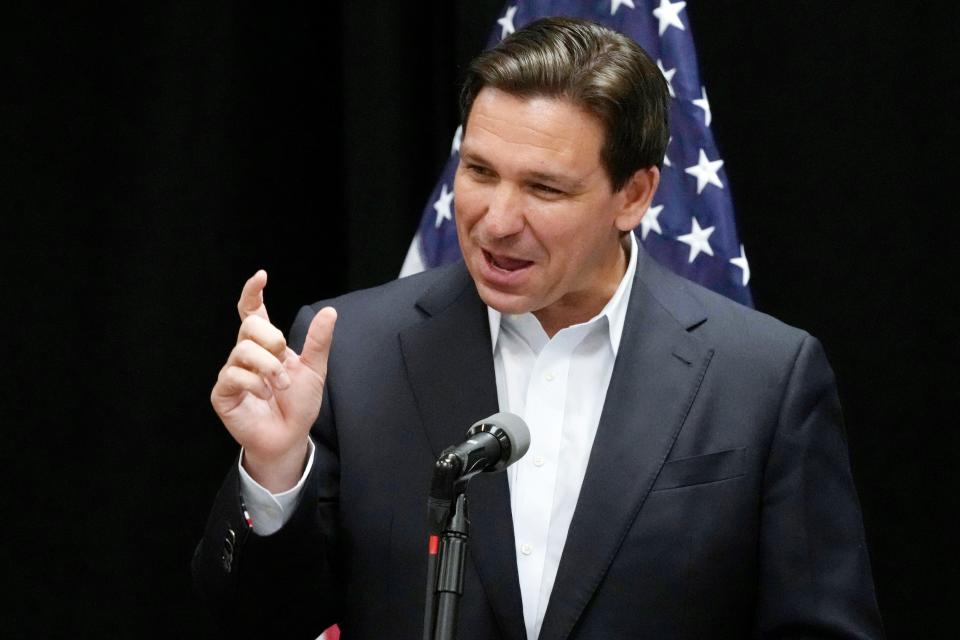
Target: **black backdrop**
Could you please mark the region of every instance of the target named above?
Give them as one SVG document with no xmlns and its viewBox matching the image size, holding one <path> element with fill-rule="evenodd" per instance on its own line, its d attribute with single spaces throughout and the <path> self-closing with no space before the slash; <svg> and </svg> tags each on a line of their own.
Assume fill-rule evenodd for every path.
<svg viewBox="0 0 960 640">
<path fill-rule="evenodd" d="M 3 552 L 4 582 L 17 591 L 3 635 L 100 637 L 205 636 L 211 630 L 192 597 L 187 566 L 211 499 L 236 449 L 209 409 L 208 392 L 236 334 L 235 299 L 245 278 L 261 265 L 271 273 L 266 297 L 275 322 L 286 328 L 300 303 L 394 278 L 457 121 L 455 98 L 459 70 L 483 45 L 501 7 L 500 1 L 306 3 L 277 7 L 262 3 L 148 4 L 42 10 L 27 6 L 6 14 L 2 44 L 5 88 L 0 121 L 5 399 L 3 462 L 7 507 Z M 715 0 L 687 6 L 714 112 L 714 131 L 724 159 L 752 269 L 757 307 L 820 336 L 837 371 L 882 611 L 891 637 L 949 637 L 958 591 L 953 508 L 957 483 L 955 292 L 948 272 L 957 254 L 956 207 L 943 203 L 956 181 L 957 10 L 953 3 L 810 3 Z"/>
</svg>

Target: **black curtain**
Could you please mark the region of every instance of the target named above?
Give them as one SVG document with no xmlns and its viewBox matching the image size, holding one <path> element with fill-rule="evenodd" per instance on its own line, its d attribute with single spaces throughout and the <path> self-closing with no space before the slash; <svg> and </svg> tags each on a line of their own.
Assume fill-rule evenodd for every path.
<svg viewBox="0 0 960 640">
<path fill-rule="evenodd" d="M 5 582 L 16 591 L 5 636 L 202 637 L 213 632 L 191 593 L 188 565 L 211 500 L 237 449 L 209 408 L 208 393 L 236 335 L 235 301 L 243 281 L 259 267 L 268 269 L 267 303 L 276 324 L 286 328 L 300 304 L 395 277 L 458 120 L 456 97 L 462 66 L 483 47 L 502 6 L 500 0 L 437 0 L 423 4 L 390 2 L 133 4 L 47 8 L 27 4 L 7 10 L 2 41 L 5 88 L 0 123 L 2 161 L 5 405 L 3 460 L 9 506 L 3 557 Z M 948 3 L 768 3 L 716 0 L 686 7 L 714 115 L 713 127 L 725 164 L 752 270 L 757 307 L 820 336 L 837 371 L 880 601 L 890 636 L 950 637 L 951 621 L 941 610 L 958 596 L 951 508 L 957 486 L 954 367 L 958 359 L 952 265 L 957 255 L 957 222 L 949 196 L 956 171 L 957 8 Z"/>
</svg>

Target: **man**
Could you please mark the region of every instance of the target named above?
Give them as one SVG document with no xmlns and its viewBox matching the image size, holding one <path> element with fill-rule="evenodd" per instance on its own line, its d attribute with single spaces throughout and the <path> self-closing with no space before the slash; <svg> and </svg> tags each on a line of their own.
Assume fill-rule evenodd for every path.
<svg viewBox="0 0 960 640">
<path fill-rule="evenodd" d="M 420 637 L 425 584 L 426 498 L 433 463 L 443 448 L 462 440 L 467 425 L 500 409 L 519 413 L 531 426 L 531 451 L 504 474 L 474 479 L 469 490 L 472 523 L 459 637 L 465 639 L 821 637 L 882 637 L 831 370 L 816 339 L 682 280 L 648 258 L 632 234 L 652 200 L 667 139 L 667 90 L 659 70 L 631 40 L 588 22 L 550 18 L 521 29 L 471 64 L 462 95 L 465 130 L 455 184 L 456 221 L 464 262 L 351 295 L 301 310 L 287 341 L 269 322 L 262 296 L 267 274 L 258 271 L 246 284 L 240 298 L 241 334 L 212 392 L 213 407 L 244 451 L 220 492 L 194 561 L 195 581 L 221 619 L 234 630 L 278 637 L 311 637 L 338 621 L 346 638 Z"/>
</svg>

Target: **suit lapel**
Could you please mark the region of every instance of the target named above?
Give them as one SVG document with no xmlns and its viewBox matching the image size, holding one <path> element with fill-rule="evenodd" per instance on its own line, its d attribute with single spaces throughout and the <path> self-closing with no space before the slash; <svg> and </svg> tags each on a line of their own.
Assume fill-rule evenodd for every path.
<svg viewBox="0 0 960 640">
<path fill-rule="evenodd" d="M 400 343 L 409 380 L 431 449 L 436 458 L 444 448 L 463 441 L 468 427 L 476 421 L 499 411 L 489 325 L 485 306 L 479 297 L 466 269 L 457 265 L 417 302 L 426 317 L 424 321 L 401 332 Z M 471 527 L 470 548 L 478 574 L 505 640 L 522 640 L 525 636 L 515 553 L 508 483 L 505 473 L 474 478 L 468 490 Z"/>
<path fill-rule="evenodd" d="M 679 433 L 713 353 L 687 331 L 705 321 L 702 311 L 677 277 L 666 273 L 641 250 L 626 322 L 585 477 L 539 637 L 543 640 L 566 640 L 600 584 L 623 539 L 636 518 Z"/>
</svg>

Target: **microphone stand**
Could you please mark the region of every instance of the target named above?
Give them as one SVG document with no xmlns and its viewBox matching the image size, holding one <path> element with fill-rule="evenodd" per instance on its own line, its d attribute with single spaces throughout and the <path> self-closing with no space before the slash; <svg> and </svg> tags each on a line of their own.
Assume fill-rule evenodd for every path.
<svg viewBox="0 0 960 640">
<path fill-rule="evenodd" d="M 426 593 L 423 640 L 455 640 L 460 601 L 463 591 L 463 578 L 469 532 L 469 523 L 467 515 L 466 482 L 469 478 L 460 478 L 461 462 L 456 456 L 446 453 L 436 463 L 431 491 L 428 501 L 428 528 L 429 532 Z"/>
<path fill-rule="evenodd" d="M 467 518 L 467 501 L 465 493 L 458 493 L 455 503 L 454 510 L 449 519 L 440 544 L 439 574 L 436 587 L 437 609 L 434 640 L 455 640 L 460 602 L 463 592 L 463 579 L 469 531 L 469 522 Z"/>
<path fill-rule="evenodd" d="M 428 541 L 427 580 L 424 613 L 423 640 L 456 640 L 460 601 L 463 593 L 464 570 L 469 536 L 469 523 L 467 511 L 466 486 L 470 479 L 479 473 L 502 470 L 525 454 L 529 445 L 529 429 L 518 416 L 506 413 L 497 413 L 472 425 L 467 432 L 468 439 L 459 445 L 444 450 L 435 464 L 428 504 Z"/>
</svg>

